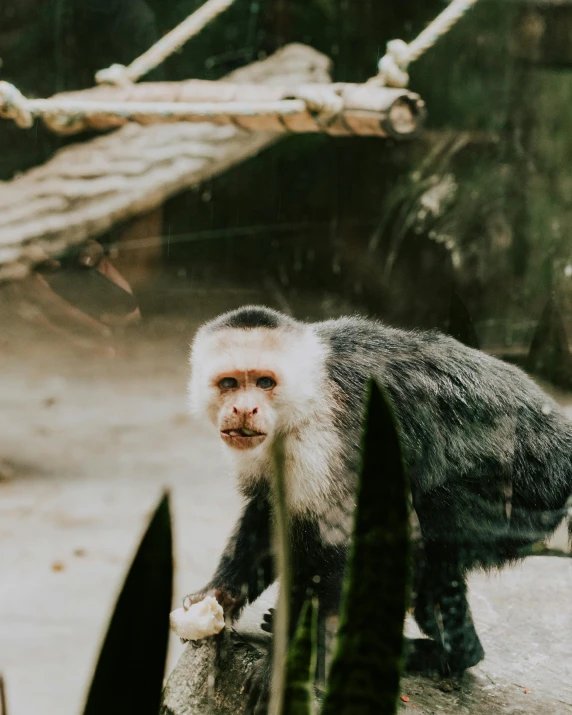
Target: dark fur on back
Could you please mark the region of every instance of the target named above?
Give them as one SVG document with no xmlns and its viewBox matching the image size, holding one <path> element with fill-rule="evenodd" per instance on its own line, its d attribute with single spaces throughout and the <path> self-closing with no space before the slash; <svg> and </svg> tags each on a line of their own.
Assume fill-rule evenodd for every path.
<svg viewBox="0 0 572 715">
<path fill-rule="evenodd" d="M 345 457 L 349 472 L 356 471 L 365 384 L 372 375 L 385 390 L 393 406 L 401 434 L 416 509 L 432 500 L 439 499 L 440 518 L 425 525 L 425 534 L 440 541 L 463 540 L 471 554 L 465 554 L 468 569 L 475 563 L 489 566 L 517 557 L 518 548 L 531 543 L 554 529 L 564 516 L 567 498 L 572 492 L 572 425 L 558 405 L 519 369 L 464 345 L 450 337 L 434 332 L 413 332 L 394 329 L 372 321 L 356 318 L 346 318 L 317 324 L 316 329 L 331 348 L 328 370 L 343 408 L 337 413 L 338 427 L 345 435 L 352 434 Z"/>
<path fill-rule="evenodd" d="M 324 347 L 319 359 L 326 362 L 325 395 L 316 395 L 316 405 L 326 407 L 327 433 L 337 432 L 342 453 L 327 452 L 323 462 L 333 488 L 318 495 L 307 512 L 293 515 L 289 526 L 292 562 L 291 623 L 295 626 L 305 600 L 312 594 L 318 597 L 320 622 L 338 611 L 351 526 L 339 525 L 354 505 L 366 383 L 374 377 L 392 404 L 409 474 L 413 504 L 421 532 L 413 554 L 414 616 L 428 639 L 416 639 L 408 644 L 407 667 L 414 670 L 437 670 L 448 675 L 472 667 L 485 656 L 472 620 L 467 596 L 466 575 L 472 568 L 501 566 L 522 556 L 522 549 L 549 535 L 564 517 L 572 490 L 572 425 L 557 404 L 520 370 L 437 332 L 402 331 L 362 318 L 344 318 L 310 325 Z M 255 600 L 275 577 L 270 536 L 271 511 L 267 483 L 252 493 L 209 584 L 189 597 L 189 603 L 202 599 L 207 592 L 236 606 L 230 614 L 235 619 L 245 602 Z M 251 306 L 223 315 L 208 325 L 206 330 L 266 328 L 284 330 L 284 342 L 303 324 L 268 308 Z M 264 713 L 270 686 L 272 649 L 254 675 L 249 705 Z M 321 439 L 319 430 L 312 438 Z"/>
</svg>

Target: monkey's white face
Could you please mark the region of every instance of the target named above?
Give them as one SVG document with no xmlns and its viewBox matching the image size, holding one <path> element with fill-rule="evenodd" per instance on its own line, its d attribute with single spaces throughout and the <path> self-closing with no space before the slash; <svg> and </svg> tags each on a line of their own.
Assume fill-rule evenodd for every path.
<svg viewBox="0 0 572 715">
<path fill-rule="evenodd" d="M 235 370 L 215 375 L 214 380 L 214 387 L 218 392 L 218 403 L 217 426 L 224 442 L 232 448 L 242 450 L 255 448 L 262 444 L 268 436 L 273 434 L 276 425 L 277 417 L 273 403 L 276 392 L 279 388 L 277 375 L 269 370 Z"/>
<path fill-rule="evenodd" d="M 193 346 L 191 358 L 192 371 L 189 386 L 190 405 L 194 414 L 199 417 L 206 416 L 217 429 L 224 444 L 234 450 L 255 450 L 278 433 L 287 433 L 306 421 L 312 413 L 322 385 L 323 349 L 313 332 L 301 330 L 297 332 L 258 328 L 246 330 L 230 329 L 199 332 Z"/>
<path fill-rule="evenodd" d="M 273 439 L 280 436 L 287 484 L 287 498 L 293 513 L 315 512 L 328 504 L 328 496 L 335 488 L 335 476 L 342 467 L 339 463 L 341 448 L 338 430 L 333 428 L 334 413 L 337 406 L 326 368 L 329 348 L 311 325 L 299 323 L 277 328 L 240 328 L 204 326 L 196 335 L 191 352 L 191 374 L 188 387 L 191 410 L 197 419 L 207 420 L 214 426 L 234 470 L 239 489 L 247 495 L 254 485 L 269 479 L 274 468 Z"/>
</svg>

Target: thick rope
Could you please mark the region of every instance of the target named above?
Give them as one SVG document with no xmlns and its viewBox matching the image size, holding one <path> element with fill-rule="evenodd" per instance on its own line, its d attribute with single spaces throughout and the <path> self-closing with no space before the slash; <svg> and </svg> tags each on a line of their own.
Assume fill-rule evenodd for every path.
<svg viewBox="0 0 572 715">
<path fill-rule="evenodd" d="M 14 85 L 0 80 L 0 117 L 13 120 L 21 128 L 30 128 L 36 116 L 49 118 L 52 125 L 57 124 L 64 128 L 70 121 L 75 122 L 83 118 L 98 117 L 103 115 L 116 116 L 131 120 L 145 117 L 146 123 L 170 120 L 205 121 L 227 118 L 284 117 L 309 111 L 318 122 L 331 122 L 344 108 L 343 98 L 328 86 L 302 86 L 294 98 L 271 100 L 175 102 L 115 101 L 93 101 L 60 97 L 45 99 L 27 99 Z"/>
<path fill-rule="evenodd" d="M 11 84 L 0 80 L 0 118 L 11 119 L 23 128 L 31 127 L 35 118 L 42 118 L 47 127 L 58 133 L 71 134 L 88 129 L 112 129 L 133 121 L 144 125 L 170 122 L 213 122 L 219 124 L 234 124 L 245 130 L 281 133 L 322 132 L 341 135 L 393 136 L 403 138 L 413 136 L 424 122 L 424 105 L 419 96 L 401 89 L 353 84 L 310 84 L 288 87 L 251 85 L 213 82 L 170 83 L 165 84 L 164 100 L 157 91 L 161 84 L 151 84 L 152 91 L 143 83 L 126 90 L 110 89 L 99 99 L 91 99 L 91 93 L 63 94 L 45 99 L 28 99 Z M 188 91 L 194 87 L 198 92 Z"/>
<path fill-rule="evenodd" d="M 386 54 L 381 59 L 378 64 L 378 75 L 370 80 L 373 83 L 402 88 L 408 86 L 409 78 L 407 70 L 409 64 L 417 59 L 436 43 L 438 39 L 449 31 L 466 13 L 478 0 L 452 0 L 448 7 L 429 24 L 418 36 L 415 40 L 408 44 L 399 39 L 388 42 Z"/>
<path fill-rule="evenodd" d="M 91 101 L 61 98 L 45 99 L 28 99 L 8 82 L 0 81 L 0 117 L 13 120 L 19 127 L 26 128 L 32 126 L 34 118 L 44 116 L 61 118 L 61 122 L 64 127 L 68 117 L 73 120 L 85 117 L 109 115 L 127 118 L 145 117 L 149 120 L 171 119 L 212 121 L 218 117 L 286 116 L 303 112 L 307 108 L 323 112 L 323 119 L 328 119 L 342 108 L 338 105 L 333 106 L 332 102 L 320 102 L 321 97 L 279 100 L 271 101 L 187 102 L 145 102 Z"/>
<path fill-rule="evenodd" d="M 28 101 L 16 87 L 9 83 L 4 81 L 0 81 L 0 117 L 13 120 L 20 128 L 28 128 L 32 126 L 34 118 L 28 106 Z"/>
<path fill-rule="evenodd" d="M 100 84 L 106 84 L 125 85 L 136 81 L 156 67 L 185 44 L 192 37 L 196 35 L 208 24 L 231 5 L 235 0 L 208 0 L 176 27 L 160 39 L 144 53 L 127 66 L 119 64 L 114 64 L 97 72 L 95 76 L 96 82 Z"/>
</svg>

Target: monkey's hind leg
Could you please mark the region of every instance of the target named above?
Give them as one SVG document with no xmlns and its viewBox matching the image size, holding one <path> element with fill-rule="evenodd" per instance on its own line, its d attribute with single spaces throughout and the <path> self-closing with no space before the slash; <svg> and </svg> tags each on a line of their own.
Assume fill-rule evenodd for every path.
<svg viewBox="0 0 572 715">
<path fill-rule="evenodd" d="M 484 656 L 484 651 L 475 628 L 467 599 L 467 586 L 458 555 L 442 548 L 427 545 L 426 550 L 426 558 L 419 576 L 414 614 L 419 627 L 432 640 L 416 639 L 408 642 L 407 669 L 411 671 L 438 671 L 443 675 L 458 674 L 480 662 Z"/>
</svg>

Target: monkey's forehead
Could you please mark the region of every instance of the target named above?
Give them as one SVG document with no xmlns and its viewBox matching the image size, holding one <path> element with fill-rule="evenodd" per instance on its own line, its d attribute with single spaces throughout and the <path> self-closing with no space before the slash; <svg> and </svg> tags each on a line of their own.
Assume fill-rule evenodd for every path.
<svg viewBox="0 0 572 715">
<path fill-rule="evenodd" d="M 193 345 L 191 356 L 192 368 L 211 375 L 227 370 L 243 370 L 268 369 L 285 376 L 321 370 L 325 362 L 326 350 L 316 334 L 308 327 L 304 326 L 298 330 L 265 329 L 265 328 L 243 330 L 237 329 L 224 329 L 199 333 Z"/>
</svg>

